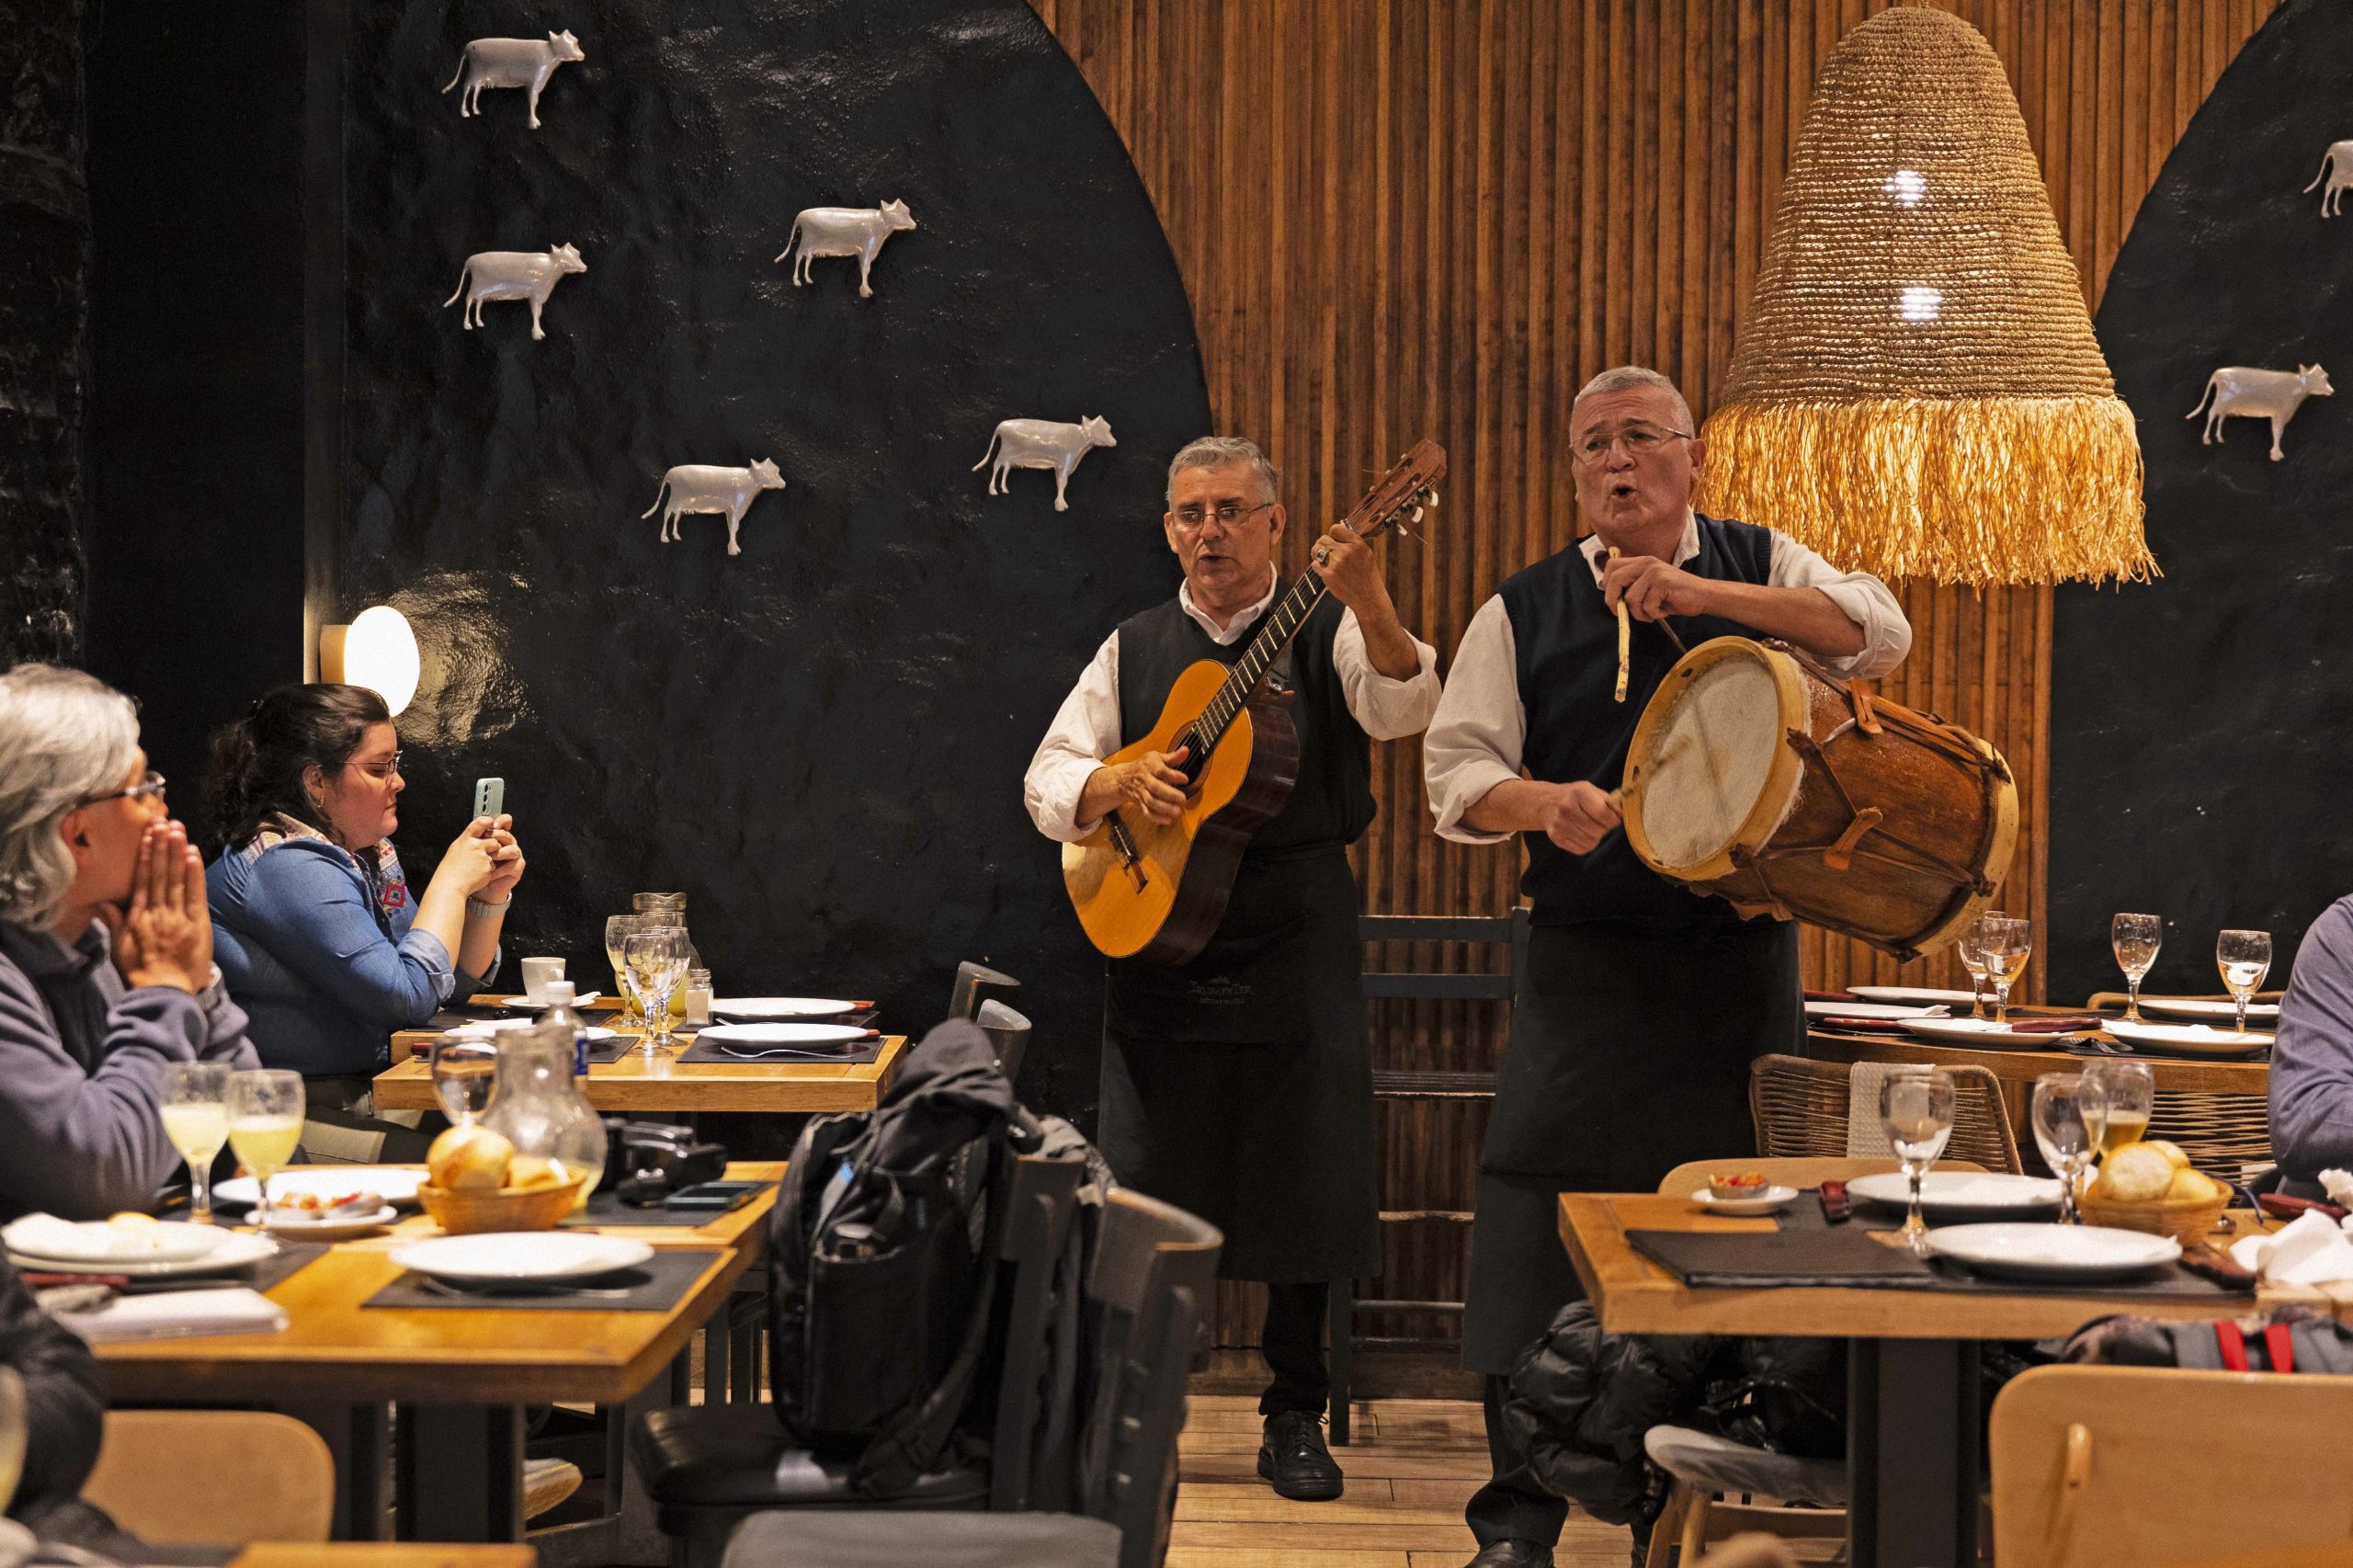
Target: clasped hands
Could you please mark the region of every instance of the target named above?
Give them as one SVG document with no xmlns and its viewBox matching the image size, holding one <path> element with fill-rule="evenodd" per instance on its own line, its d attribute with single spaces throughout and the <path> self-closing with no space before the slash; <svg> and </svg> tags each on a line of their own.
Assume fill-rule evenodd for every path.
<svg viewBox="0 0 2353 1568">
<path fill-rule="evenodd" d="M 100 904 L 97 916 L 108 931 L 111 959 L 129 988 L 166 986 L 197 995 L 210 984 L 213 944 L 201 854 L 188 843 L 186 827 L 175 819 L 150 824 L 140 843 L 127 901 L 119 904 Z"/>
</svg>

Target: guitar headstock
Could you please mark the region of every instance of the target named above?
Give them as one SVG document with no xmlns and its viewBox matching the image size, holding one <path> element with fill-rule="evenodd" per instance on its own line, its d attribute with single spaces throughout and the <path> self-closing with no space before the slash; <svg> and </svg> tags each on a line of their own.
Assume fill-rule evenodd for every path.
<svg viewBox="0 0 2353 1568">
<path fill-rule="evenodd" d="M 1401 533 L 1411 533 L 1408 524 L 1420 525 L 1427 509 L 1438 504 L 1438 483 L 1447 473 L 1447 456 L 1442 447 L 1427 438 L 1421 440 L 1371 486 L 1343 521 L 1357 534 L 1369 540 L 1393 527 Z"/>
</svg>

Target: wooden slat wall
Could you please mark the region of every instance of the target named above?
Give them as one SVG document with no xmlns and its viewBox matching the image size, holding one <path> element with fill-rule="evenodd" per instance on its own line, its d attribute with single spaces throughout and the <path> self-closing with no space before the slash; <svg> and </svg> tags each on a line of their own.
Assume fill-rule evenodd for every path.
<svg viewBox="0 0 2353 1568">
<path fill-rule="evenodd" d="M 1728 369 L 1816 70 L 1838 38 L 1884 0 L 1034 0 L 1123 134 L 1159 210 L 1192 298 L 1218 428 L 1256 437 L 1282 468 L 1294 524 L 1286 569 L 1298 571 L 1311 519 L 1336 517 L 1388 460 L 1427 432 L 1449 447 L 1454 474 L 1428 540 L 1389 545 L 1392 590 L 1409 624 L 1448 656 L 1472 614 L 1505 575 L 1569 543 L 1579 530 L 1561 439 L 1575 388 L 1608 365 L 1647 363 L 1676 378 L 1702 418 Z M 1986 36 L 2006 66 L 2066 239 L 2094 301 L 2143 195 L 2194 109 L 2273 0 L 1943 0 Z M 2051 593 L 2030 588 L 1962 589 L 1899 584 L 1916 636 L 1913 654 L 1882 689 L 1994 740 L 2019 778 L 2023 827 L 2004 903 L 2043 918 Z M 1370 911 L 1497 914 L 1513 901 L 1518 852 L 1442 844 L 1429 832 L 1416 744 L 1382 745 L 1375 765 L 1382 815 L 1358 855 Z M 1482 1113 L 1459 1101 L 1383 1106 L 1384 1209 L 1466 1209 Z M 1376 1012 L 1376 1062 L 1385 1068 L 1487 1069 L 1501 1044 L 1492 1006 L 1451 1004 L 1385 1004 Z M 1392 1299 L 1460 1299 L 1463 1239 L 1456 1227 L 1390 1226 L 1386 1274 L 1367 1288 Z M 1856 943 L 1807 932 L 1808 983 L 1890 981 L 1895 967 Z M 1480 966 L 1481 956 L 1426 948 L 1386 955 L 1392 967 Z M 1246 1343 L 1256 1330 L 1239 1293 L 1222 1302 L 1221 1338 Z M 1949 954 L 1906 971 L 1905 980 L 1954 984 Z M 1443 1318 L 1367 1324 L 1377 1332 L 1446 1332 Z"/>
</svg>

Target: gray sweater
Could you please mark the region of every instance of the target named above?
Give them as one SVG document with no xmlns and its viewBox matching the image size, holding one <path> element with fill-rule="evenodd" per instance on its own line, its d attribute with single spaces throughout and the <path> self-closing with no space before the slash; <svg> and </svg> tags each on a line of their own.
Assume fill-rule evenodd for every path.
<svg viewBox="0 0 2353 1568">
<path fill-rule="evenodd" d="M 2283 1190 L 2297 1197 L 2325 1198 L 2315 1177 L 2322 1168 L 2353 1169 L 2353 896 L 2332 904 L 2308 929 L 2297 954 L 2281 1006 L 2269 1077 L 2269 1115 L 2273 1148 L 2284 1172 Z"/>
<path fill-rule="evenodd" d="M 127 990 L 109 958 L 105 929 L 96 923 L 70 948 L 51 934 L 0 920 L 0 1220 L 42 1210 L 71 1220 L 97 1219 L 125 1209 L 147 1210 L 181 1161 L 162 1131 L 158 1091 L 165 1064 L 202 1059 L 249 1069 L 260 1065 L 244 1035 L 245 1017 L 216 983 L 200 999 L 166 986 Z"/>
</svg>

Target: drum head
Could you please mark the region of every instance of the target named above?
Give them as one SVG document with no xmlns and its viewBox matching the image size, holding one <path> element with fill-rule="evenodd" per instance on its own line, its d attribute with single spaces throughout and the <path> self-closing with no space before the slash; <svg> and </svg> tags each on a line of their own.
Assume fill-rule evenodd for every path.
<svg viewBox="0 0 2353 1568">
<path fill-rule="evenodd" d="M 1654 697 L 1639 727 L 1629 759 L 1630 842 L 1654 869 L 1696 880 L 1722 873 L 1724 858 L 1736 843 L 1761 846 L 1797 798 L 1786 734 L 1794 721 L 1785 703 L 1786 684 L 1768 650 L 1742 639 L 1718 639 L 1688 653 Z"/>
</svg>

